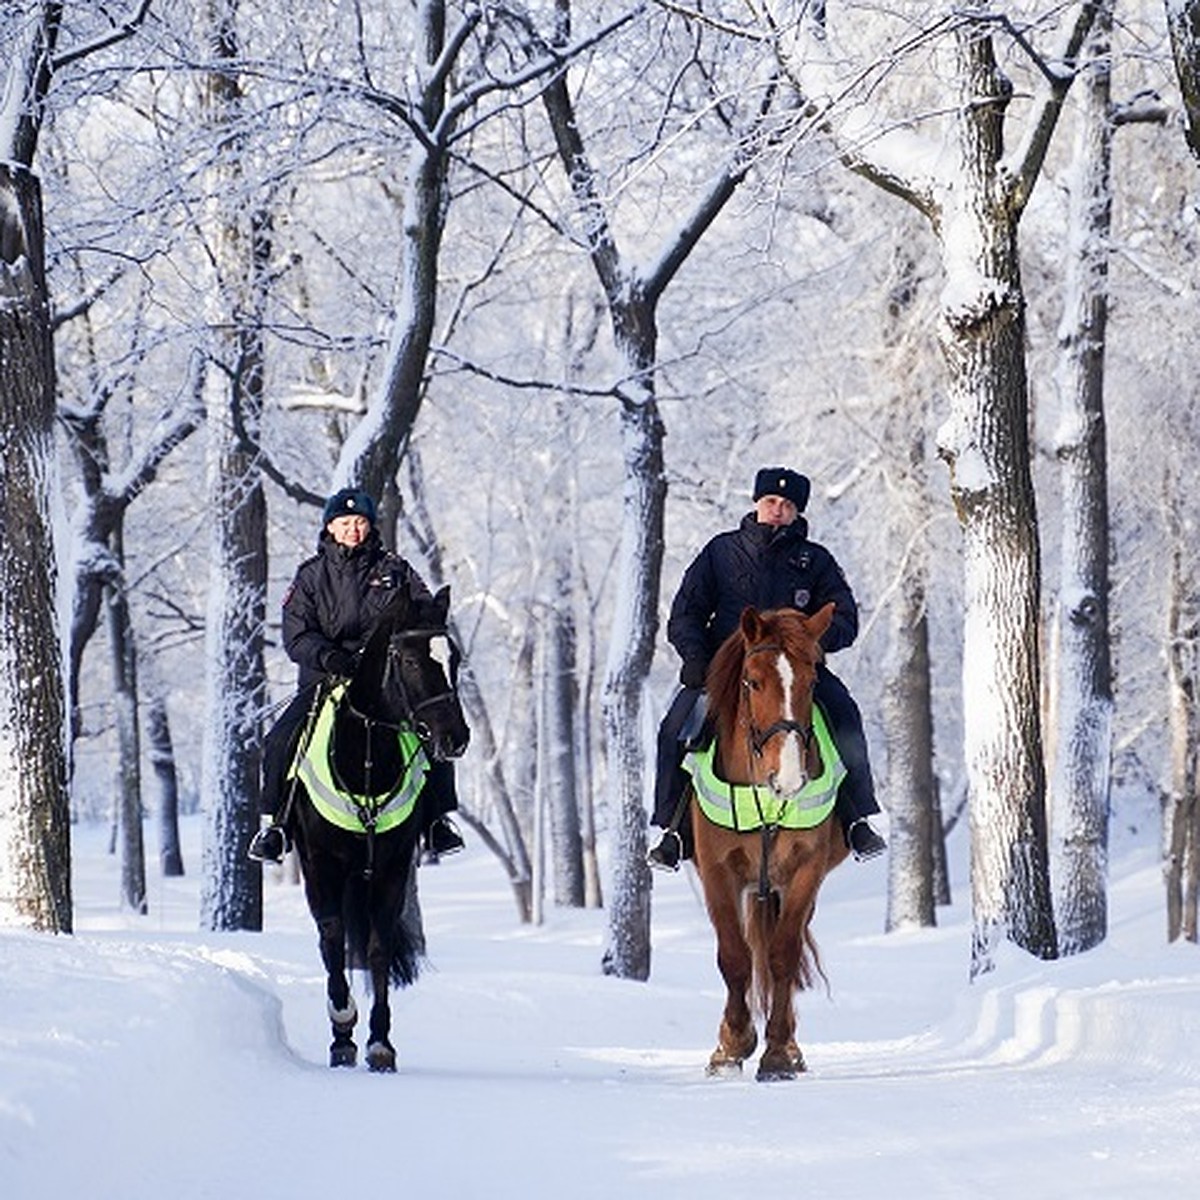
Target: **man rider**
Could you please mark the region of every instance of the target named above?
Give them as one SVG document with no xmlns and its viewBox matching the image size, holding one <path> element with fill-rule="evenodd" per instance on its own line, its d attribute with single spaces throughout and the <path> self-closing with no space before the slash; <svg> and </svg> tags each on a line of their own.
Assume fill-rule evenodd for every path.
<svg viewBox="0 0 1200 1200">
<path fill-rule="evenodd" d="M 832 653 L 851 645 L 858 633 L 857 603 L 840 567 L 826 547 L 809 540 L 807 519 L 801 516 L 810 495 L 809 478 L 789 468 L 765 467 L 756 473 L 753 492 L 754 510 L 745 515 L 737 528 L 713 536 L 687 569 L 671 609 L 666 636 L 681 658 L 680 689 L 659 728 L 654 823 L 665 832 L 646 856 L 651 867 L 677 871 L 681 858 L 690 856 L 690 823 L 685 819 L 688 778 L 682 767 L 684 730 L 693 722 L 710 661 L 720 645 L 736 628 L 745 606 L 767 609 L 793 607 L 810 616 L 832 600 L 835 615 L 821 642 L 823 653 Z M 822 662 L 818 667 L 814 697 L 823 710 L 847 770 L 835 807 L 848 845 L 858 862 L 880 855 L 887 845 L 867 819 L 879 812 L 859 709 L 842 682 Z"/>
</svg>

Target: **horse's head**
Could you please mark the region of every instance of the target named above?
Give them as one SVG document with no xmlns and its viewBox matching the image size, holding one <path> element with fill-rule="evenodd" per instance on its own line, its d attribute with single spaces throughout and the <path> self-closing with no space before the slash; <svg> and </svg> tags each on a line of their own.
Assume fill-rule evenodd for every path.
<svg viewBox="0 0 1200 1200">
<path fill-rule="evenodd" d="M 812 729 L 812 707 L 817 665 L 821 657 L 819 640 L 831 623 L 835 607 L 829 603 L 810 618 L 792 608 L 762 612 L 750 607 L 743 612 L 738 630 L 722 645 L 709 670 L 709 704 L 716 717 L 723 772 L 731 782 L 765 784 L 780 799 L 796 795 L 819 769 Z"/>
<path fill-rule="evenodd" d="M 381 719 L 410 726 L 421 739 L 431 759 L 442 760 L 461 756 L 468 747 L 469 732 L 456 688 L 460 654 L 448 632 L 449 586 L 441 588 L 431 600 L 419 601 L 402 591 L 383 613 L 363 653 L 364 666 L 373 662 L 376 668 L 361 680 L 357 674 L 351 687 L 373 692 L 371 700 Z M 360 695 L 355 702 L 361 704 L 365 698 Z"/>
</svg>

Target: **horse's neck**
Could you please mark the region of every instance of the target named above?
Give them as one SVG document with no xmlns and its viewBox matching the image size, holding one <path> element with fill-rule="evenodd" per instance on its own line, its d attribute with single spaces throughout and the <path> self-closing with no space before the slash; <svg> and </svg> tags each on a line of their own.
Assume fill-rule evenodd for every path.
<svg viewBox="0 0 1200 1200">
<path fill-rule="evenodd" d="M 753 781 L 748 729 L 745 723 L 736 719 L 718 722 L 715 750 L 715 764 L 720 777 L 730 783 L 749 783 Z"/>
</svg>

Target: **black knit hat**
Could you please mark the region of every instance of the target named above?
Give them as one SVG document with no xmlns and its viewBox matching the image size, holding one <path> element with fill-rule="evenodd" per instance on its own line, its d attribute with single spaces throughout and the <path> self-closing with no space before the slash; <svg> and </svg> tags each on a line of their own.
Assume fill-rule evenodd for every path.
<svg viewBox="0 0 1200 1200">
<path fill-rule="evenodd" d="M 343 516 L 359 515 L 364 517 L 374 526 L 376 519 L 376 507 L 372 498 L 363 490 L 356 488 L 343 488 L 328 498 L 323 511 L 323 524 L 327 524 L 333 519 Z"/>
<path fill-rule="evenodd" d="M 810 482 L 807 477 L 793 470 L 781 467 L 764 467 L 757 472 L 754 485 L 753 498 L 756 502 L 764 496 L 772 495 L 779 496 L 792 501 L 798 512 L 803 512 L 810 494 Z"/>
</svg>

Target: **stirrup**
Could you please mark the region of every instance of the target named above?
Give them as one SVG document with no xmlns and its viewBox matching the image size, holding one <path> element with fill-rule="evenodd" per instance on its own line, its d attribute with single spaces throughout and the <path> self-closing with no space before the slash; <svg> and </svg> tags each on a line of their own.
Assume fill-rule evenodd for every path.
<svg viewBox="0 0 1200 1200">
<path fill-rule="evenodd" d="M 289 847 L 287 835 L 281 825 L 267 824 L 257 831 L 247 849 L 247 857 L 252 861 L 267 862 L 277 865 L 281 865 Z"/>
<path fill-rule="evenodd" d="M 434 820 L 427 829 L 424 836 L 426 861 L 437 861 L 440 857 L 464 850 L 465 842 L 461 834 L 451 819 L 443 815 Z"/>
<path fill-rule="evenodd" d="M 856 861 L 865 862 L 882 854 L 886 848 L 886 841 L 871 826 L 867 818 L 861 817 L 852 822 L 847 832 L 847 843 Z"/>
<path fill-rule="evenodd" d="M 678 871 L 682 855 L 682 839 L 676 830 L 668 829 L 663 834 L 658 843 L 647 852 L 646 859 L 648 865 L 654 869 L 674 872 Z"/>
</svg>

